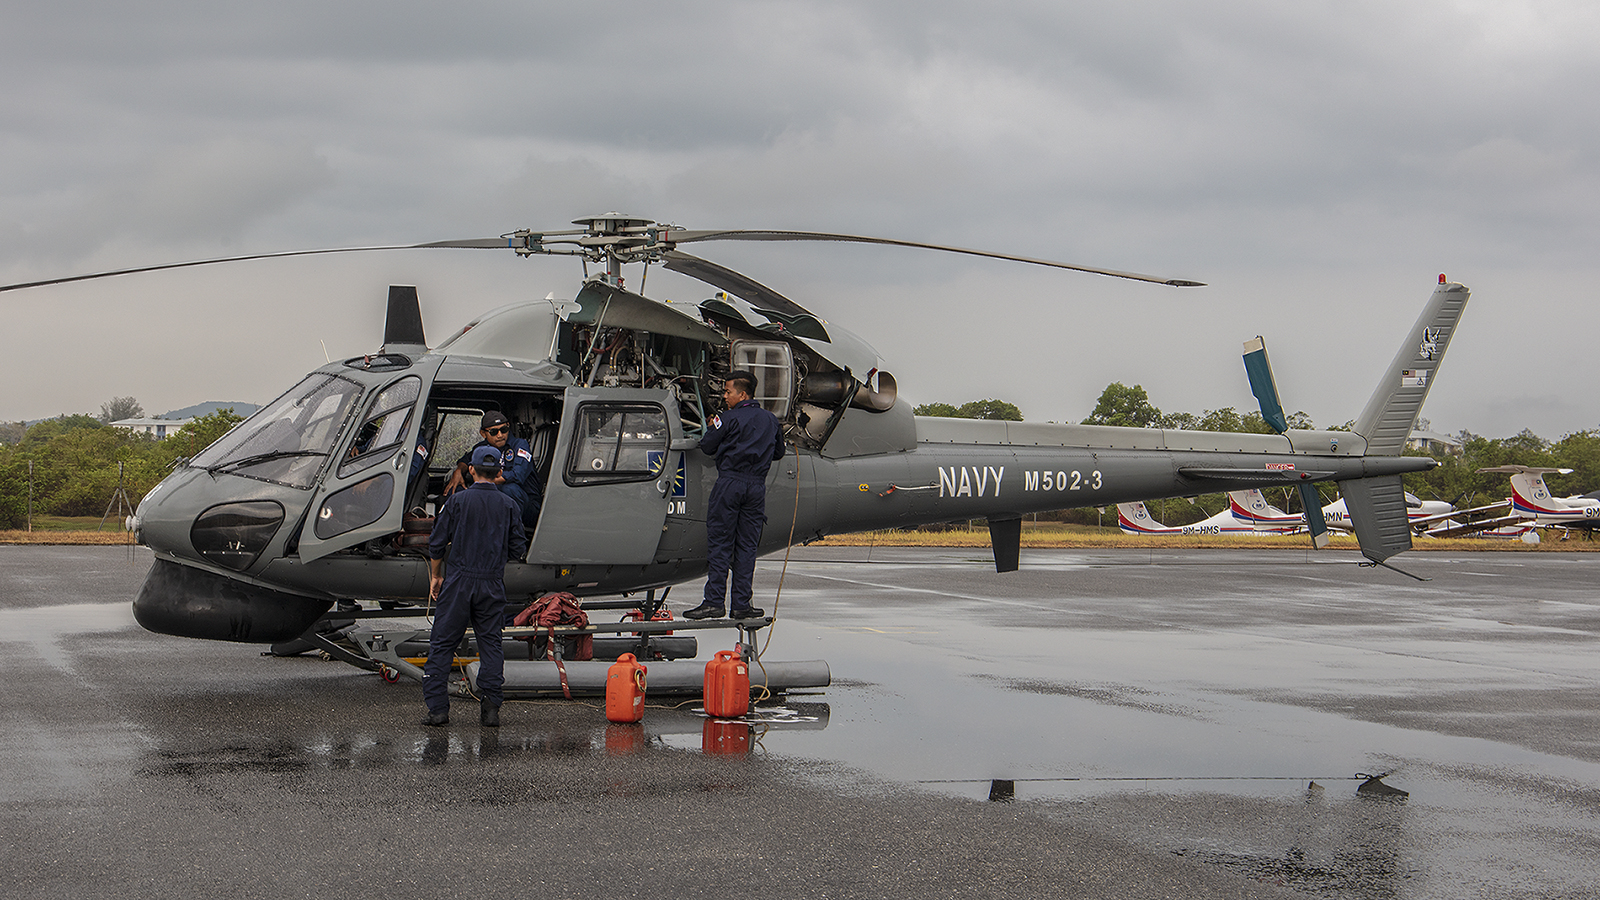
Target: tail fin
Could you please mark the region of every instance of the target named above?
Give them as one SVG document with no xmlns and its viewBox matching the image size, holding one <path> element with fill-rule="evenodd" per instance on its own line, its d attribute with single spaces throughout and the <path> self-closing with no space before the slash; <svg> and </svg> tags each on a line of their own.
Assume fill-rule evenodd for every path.
<svg viewBox="0 0 1600 900">
<path fill-rule="evenodd" d="M 1124 532 L 1132 534 L 1166 534 L 1177 530 L 1160 524 L 1150 515 L 1144 503 L 1140 502 L 1122 503 L 1117 504 L 1119 526 Z"/>
<path fill-rule="evenodd" d="M 1565 511 L 1554 509 L 1553 496 L 1544 482 L 1542 471 L 1536 470 L 1532 472 L 1513 474 L 1511 479 L 1513 494 L 1513 504 L 1515 511 L 1530 515 Z"/>
<path fill-rule="evenodd" d="M 1280 525 L 1288 518 L 1288 514 L 1272 506 L 1258 487 L 1228 492 L 1231 512 L 1235 519 L 1253 526 Z"/>
<path fill-rule="evenodd" d="M 1356 423 L 1354 430 L 1366 440 L 1366 455 L 1399 456 L 1432 384 L 1470 293 L 1464 285 L 1447 281 L 1444 275 Z M 1407 502 L 1400 475 L 1345 480 L 1338 484 L 1363 555 L 1374 563 L 1393 569 L 1385 560 L 1412 547 Z"/>
<path fill-rule="evenodd" d="M 1411 534 L 1401 475 L 1354 479 L 1338 484 L 1363 555 L 1374 563 L 1383 564 L 1389 558 L 1412 547 Z"/>
<path fill-rule="evenodd" d="M 1512 489 L 1513 511 L 1528 517 L 1572 515 L 1571 508 L 1553 496 L 1543 480 L 1544 474 L 1568 474 L 1573 470 L 1565 468 L 1532 467 L 1519 465 L 1505 465 L 1478 469 L 1478 473 L 1509 473 Z"/>
<path fill-rule="evenodd" d="M 1439 285 L 1382 379 L 1353 429 L 1365 439 L 1368 455 L 1399 456 L 1435 376 L 1470 293 L 1464 285 L 1445 281 L 1441 274 Z"/>
<path fill-rule="evenodd" d="M 1249 525 L 1254 529 L 1269 532 L 1282 532 L 1286 530 L 1297 530 L 1304 525 L 1304 517 L 1299 514 L 1291 514 L 1272 505 L 1258 487 L 1228 492 L 1231 513 L 1236 520 Z"/>
</svg>

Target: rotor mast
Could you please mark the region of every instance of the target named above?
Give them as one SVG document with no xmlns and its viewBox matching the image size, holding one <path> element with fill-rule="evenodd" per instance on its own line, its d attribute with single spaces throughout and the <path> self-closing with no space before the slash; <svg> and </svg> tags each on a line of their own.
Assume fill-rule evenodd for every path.
<svg viewBox="0 0 1600 900">
<path fill-rule="evenodd" d="M 576 243 L 578 247 L 566 252 L 605 266 L 604 280 L 613 287 L 622 287 L 622 263 L 647 263 L 662 250 L 659 234 L 667 229 L 654 223 L 654 219 L 645 219 L 611 211 L 604 215 L 573 219 L 574 226 L 582 226 L 582 232 L 543 232 L 519 231 L 509 236 L 518 255 L 529 256 L 535 253 L 563 253 L 549 247 L 550 243 Z"/>
</svg>

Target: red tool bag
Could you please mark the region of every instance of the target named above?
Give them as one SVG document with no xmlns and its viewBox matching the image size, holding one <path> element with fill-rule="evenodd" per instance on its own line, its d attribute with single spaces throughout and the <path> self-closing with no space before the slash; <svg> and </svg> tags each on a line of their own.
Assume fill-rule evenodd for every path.
<svg viewBox="0 0 1600 900">
<path fill-rule="evenodd" d="M 527 637 L 518 637 L 518 641 L 530 641 L 530 658 L 555 661 L 555 668 L 562 673 L 562 692 L 570 701 L 574 691 L 566 682 L 566 660 L 592 660 L 595 656 L 595 640 L 593 634 L 578 634 L 572 637 L 563 637 L 560 655 L 554 652 L 555 630 L 559 626 L 589 626 L 589 615 L 578 603 L 578 599 L 565 591 L 553 594 L 547 594 L 532 602 L 510 622 L 519 628 L 530 626 L 546 629 L 546 633 Z"/>
<path fill-rule="evenodd" d="M 559 592 L 540 597 L 514 617 L 512 625 L 520 627 L 531 626 L 550 629 L 546 634 L 518 637 L 534 644 L 532 658 L 553 658 L 548 639 L 554 637 L 552 628 L 564 626 L 584 627 L 590 623 L 587 614 L 581 607 L 573 593 Z M 570 660 L 591 660 L 593 656 L 593 639 L 591 635 L 563 637 L 562 656 Z"/>
<path fill-rule="evenodd" d="M 533 626 L 546 629 L 546 634 L 518 637 L 531 643 L 530 659 L 552 659 L 558 664 L 564 696 L 571 700 L 571 693 L 564 664 L 565 660 L 591 660 L 593 656 L 593 636 L 586 634 L 562 638 L 562 651 L 558 656 L 551 645 L 555 638 L 553 628 L 563 626 L 586 627 L 589 623 L 586 612 L 582 609 L 574 595 L 566 592 L 557 592 L 537 599 L 514 617 L 512 625 L 519 627 Z"/>
</svg>

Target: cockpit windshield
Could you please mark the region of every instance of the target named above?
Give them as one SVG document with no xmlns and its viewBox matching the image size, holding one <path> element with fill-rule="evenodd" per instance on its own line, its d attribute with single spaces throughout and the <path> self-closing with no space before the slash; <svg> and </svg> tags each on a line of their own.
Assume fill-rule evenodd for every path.
<svg viewBox="0 0 1600 900">
<path fill-rule="evenodd" d="M 225 472 L 299 488 L 310 488 L 321 465 L 330 452 L 340 428 L 363 389 L 357 382 L 318 372 L 305 378 L 300 384 L 252 416 L 191 460 L 189 466 L 204 468 L 213 473 Z"/>
</svg>

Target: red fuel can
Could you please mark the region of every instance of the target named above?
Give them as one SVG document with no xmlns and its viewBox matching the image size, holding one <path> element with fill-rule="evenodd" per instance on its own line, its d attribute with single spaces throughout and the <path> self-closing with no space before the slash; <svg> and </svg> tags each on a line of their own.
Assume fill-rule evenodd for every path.
<svg viewBox="0 0 1600 900">
<path fill-rule="evenodd" d="M 638 663 L 633 653 L 623 653 L 608 670 L 606 685 L 606 714 L 608 721 L 615 723 L 633 723 L 641 721 L 643 713 L 643 701 L 645 696 L 647 667 Z"/>
<path fill-rule="evenodd" d="M 733 718 L 745 716 L 749 710 L 750 692 L 750 682 L 748 666 L 738 652 L 719 650 L 706 666 L 703 687 L 705 710 L 710 717 Z"/>
</svg>

